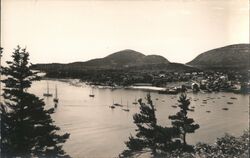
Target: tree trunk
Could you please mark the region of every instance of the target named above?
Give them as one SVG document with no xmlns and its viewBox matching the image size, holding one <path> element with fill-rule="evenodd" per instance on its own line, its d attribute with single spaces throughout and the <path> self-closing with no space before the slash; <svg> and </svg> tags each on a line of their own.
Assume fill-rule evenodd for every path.
<svg viewBox="0 0 250 158">
<path fill-rule="evenodd" d="M 184 133 L 183 136 L 183 142 L 186 147 L 186 133 Z"/>
</svg>

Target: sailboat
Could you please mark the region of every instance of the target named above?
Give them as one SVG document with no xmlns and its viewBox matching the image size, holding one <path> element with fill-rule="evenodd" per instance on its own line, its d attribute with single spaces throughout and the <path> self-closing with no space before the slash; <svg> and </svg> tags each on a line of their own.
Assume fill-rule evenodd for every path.
<svg viewBox="0 0 250 158">
<path fill-rule="evenodd" d="M 113 99 L 113 104 L 109 107 L 112 109 L 116 108 L 115 107 L 114 101 Z"/>
<path fill-rule="evenodd" d="M 120 103 L 115 103 L 112 105 L 117 106 L 123 107 L 121 106 L 123 106 L 122 103 L 122 97 L 121 99 L 121 103 L 119 104 Z"/>
<path fill-rule="evenodd" d="M 57 86 L 55 86 L 55 98 L 52 100 L 56 103 L 60 102 L 59 101 L 57 94 Z"/>
<path fill-rule="evenodd" d="M 133 103 L 135 105 L 139 103 L 136 101 L 136 97 L 135 100 Z"/>
<path fill-rule="evenodd" d="M 93 93 L 93 87 L 91 90 L 91 94 L 90 92 L 89 97 L 95 97 L 95 95 Z"/>
<path fill-rule="evenodd" d="M 49 92 L 49 85 L 47 81 L 47 93 L 44 93 L 43 96 L 47 97 L 51 97 L 54 96 L 50 93 Z"/>
<path fill-rule="evenodd" d="M 127 108 L 125 109 L 122 110 L 128 112 L 130 111 L 128 108 L 128 100 L 127 103 Z"/>
</svg>

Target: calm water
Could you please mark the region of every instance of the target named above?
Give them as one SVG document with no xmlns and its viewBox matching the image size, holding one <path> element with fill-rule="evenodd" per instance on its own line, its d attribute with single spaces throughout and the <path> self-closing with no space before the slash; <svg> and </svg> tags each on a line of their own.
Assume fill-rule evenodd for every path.
<svg viewBox="0 0 250 158">
<path fill-rule="evenodd" d="M 61 131 L 70 133 L 70 139 L 65 143 L 64 148 L 67 153 L 73 157 L 115 157 L 125 149 L 124 141 L 127 141 L 130 134 L 134 135 L 135 126 L 132 118 L 133 114 L 139 111 L 138 105 L 133 105 L 134 100 L 140 98 L 145 98 L 147 92 L 140 90 L 117 89 L 117 90 L 93 88 L 95 98 L 90 98 L 91 87 L 87 86 L 76 87 L 65 82 L 55 81 L 49 81 L 50 91 L 54 94 L 56 84 L 58 89 L 59 104 L 53 117 L 57 125 L 61 127 Z M 217 137 L 223 136 L 225 132 L 238 136 L 242 134 L 243 130 L 248 129 L 249 109 L 249 95 L 238 95 L 230 93 L 218 93 L 200 94 L 187 93 L 191 100 L 191 106 L 194 106 L 195 112 L 190 112 L 189 116 L 193 118 L 200 126 L 196 133 L 188 135 L 187 142 L 193 144 L 199 142 L 213 143 Z M 170 95 L 165 95 L 151 92 L 152 99 L 155 105 L 158 123 L 162 125 L 170 125 L 170 122 L 167 117 L 176 113 L 178 109 L 171 106 L 177 104 L 178 96 Z M 47 82 L 45 81 L 34 82 L 29 91 L 43 98 L 43 93 L 46 92 Z M 122 108 L 116 107 L 114 110 L 108 107 L 113 104 L 113 99 L 115 103 L 128 104 L 130 111 L 128 112 L 123 111 Z M 53 107 L 53 97 L 43 99 L 48 107 Z M 222 110 L 222 108 L 229 108 L 229 111 Z M 207 104 L 203 103 L 203 100 L 207 100 Z M 233 104 L 227 104 L 227 102 L 233 102 Z M 238 99 L 229 99 L 233 97 Z"/>
</svg>

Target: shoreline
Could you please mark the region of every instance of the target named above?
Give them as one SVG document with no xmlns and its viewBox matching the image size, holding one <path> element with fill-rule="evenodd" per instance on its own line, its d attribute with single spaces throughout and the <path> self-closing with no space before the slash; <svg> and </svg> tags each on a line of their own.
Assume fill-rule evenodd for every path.
<svg viewBox="0 0 250 158">
<path fill-rule="evenodd" d="M 98 85 L 92 84 L 88 82 L 81 81 L 80 79 L 62 78 L 50 78 L 44 77 L 40 80 L 47 80 L 64 82 L 69 84 L 73 86 L 80 87 L 85 87 L 87 86 L 95 88 L 104 89 L 109 89 L 114 90 L 119 89 L 123 89 L 138 90 L 156 92 L 160 92 L 168 90 L 173 88 L 174 87 L 179 87 L 185 82 L 176 82 L 170 83 L 165 87 L 147 86 L 148 85 L 142 86 L 121 86 L 115 85 L 117 86 L 102 85 Z M 233 92 L 234 91 L 213 91 L 209 92 L 202 90 L 201 90 L 198 92 L 193 92 L 192 89 L 188 88 L 186 92 L 189 93 L 215 93 L 222 92 L 238 94 L 249 95 L 249 93 L 241 93 L 237 91 Z M 168 95 L 170 94 L 166 94 L 164 95 Z"/>
</svg>

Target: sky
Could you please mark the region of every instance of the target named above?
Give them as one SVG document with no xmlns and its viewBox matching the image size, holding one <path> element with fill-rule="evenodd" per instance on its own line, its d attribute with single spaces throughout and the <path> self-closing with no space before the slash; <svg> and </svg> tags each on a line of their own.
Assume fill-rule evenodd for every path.
<svg viewBox="0 0 250 158">
<path fill-rule="evenodd" d="M 163 56 L 172 62 L 186 63 L 190 61 L 198 55 L 208 50 L 228 45 L 242 43 L 249 43 L 249 0 L 138 0 L 134 1 L 130 0 L 123 0 L 119 1 L 111 0 L 1 0 L 1 47 L 5 48 L 2 60 L 10 60 L 10 56 L 16 46 L 26 47 L 30 55 L 30 61 L 33 63 L 66 63 L 78 61 L 86 61 L 95 58 L 100 58 L 121 50 L 128 49 L 132 49 L 140 52 L 146 55 L 155 54 Z"/>
</svg>

